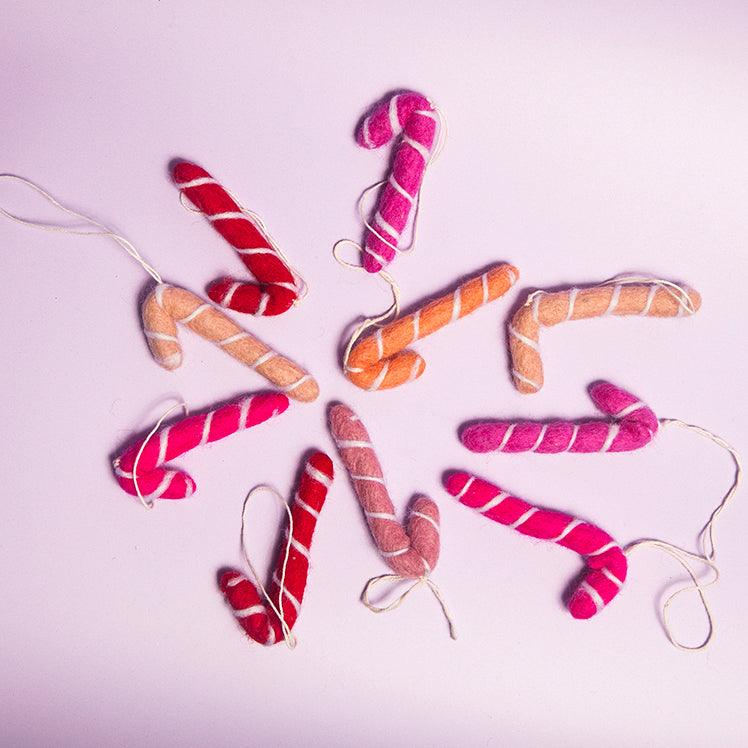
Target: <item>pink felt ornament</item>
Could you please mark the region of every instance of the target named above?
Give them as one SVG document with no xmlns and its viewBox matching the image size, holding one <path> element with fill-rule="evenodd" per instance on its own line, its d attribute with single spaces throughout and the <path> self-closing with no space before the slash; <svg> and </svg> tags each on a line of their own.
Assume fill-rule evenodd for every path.
<svg viewBox="0 0 748 748">
<path fill-rule="evenodd" d="M 388 566 L 401 577 L 417 578 L 429 575 L 437 563 L 440 547 L 438 506 L 430 499 L 421 496 L 413 503 L 406 532 L 395 516 L 394 507 L 384 483 L 383 473 L 366 429 L 352 410 L 340 403 L 332 408 L 329 417 L 331 432 L 352 481 L 365 515 L 373 538 L 381 554 Z"/>
<path fill-rule="evenodd" d="M 251 639 L 268 647 L 284 639 L 291 646 L 296 643 L 291 636 L 291 631 L 299 615 L 308 577 L 311 543 L 316 524 L 333 480 L 333 466 L 329 457 L 322 452 L 316 452 L 307 460 L 290 513 L 289 527 L 286 531 L 284 547 L 279 554 L 275 571 L 265 603 L 254 583 L 239 571 L 231 570 L 222 573 L 219 586 L 240 625 Z"/>
<path fill-rule="evenodd" d="M 188 162 L 180 162 L 173 168 L 173 175 L 176 186 L 208 219 L 217 231 L 234 247 L 247 268 L 257 280 L 257 284 L 241 281 L 228 277 L 214 283 L 209 287 L 208 296 L 221 306 L 257 316 L 268 316 L 281 314 L 289 309 L 299 296 L 299 281 L 274 246 L 271 241 L 241 208 L 225 189 L 205 169 Z"/>
<path fill-rule="evenodd" d="M 129 494 L 139 496 L 145 504 L 145 499 L 179 499 L 191 496 L 195 490 L 195 482 L 187 472 L 161 466 L 167 462 L 196 447 L 222 439 L 241 430 L 252 427 L 284 412 L 289 404 L 288 397 L 280 392 L 250 396 L 200 415 L 190 416 L 174 424 L 164 427 L 154 434 L 128 447 L 113 463 L 116 478 L 121 488 Z"/>
<path fill-rule="evenodd" d="M 603 420 L 578 422 L 557 421 L 553 423 L 488 421 L 472 424 L 464 429 L 461 435 L 461 441 L 471 452 L 504 452 L 508 453 L 527 452 L 549 453 L 572 452 L 616 452 L 636 450 L 648 444 L 658 431 L 659 423 L 653 411 L 631 394 L 609 383 L 599 383 L 590 390 L 591 398 L 601 411 L 615 417 L 614 421 Z"/>
<path fill-rule="evenodd" d="M 361 146 L 372 149 L 381 147 L 394 139 L 402 132 L 402 137 L 397 145 L 389 177 L 381 193 L 377 209 L 366 234 L 364 252 L 364 268 L 371 273 L 378 272 L 393 260 L 419 192 L 425 169 L 429 162 L 436 137 L 438 117 L 433 105 L 425 96 L 412 92 L 405 92 L 393 96 L 376 107 L 363 121 L 358 130 L 357 139 Z"/>
<path fill-rule="evenodd" d="M 461 503 L 473 508 L 492 520 L 512 528 L 525 535 L 553 542 L 578 553 L 585 559 L 588 568 L 584 577 L 574 590 L 568 602 L 568 609 L 575 619 L 588 619 L 601 611 L 617 594 L 625 581 L 627 572 L 627 559 L 622 549 L 606 532 L 591 524 L 559 512 L 536 507 L 522 500 L 512 496 L 486 481 L 464 472 L 454 472 L 446 479 L 446 490 Z"/>
</svg>

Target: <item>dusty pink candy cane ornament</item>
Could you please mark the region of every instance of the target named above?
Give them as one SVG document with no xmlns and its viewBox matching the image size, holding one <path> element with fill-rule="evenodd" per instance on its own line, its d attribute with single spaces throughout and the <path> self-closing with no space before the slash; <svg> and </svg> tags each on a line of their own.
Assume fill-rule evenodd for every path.
<svg viewBox="0 0 748 748">
<path fill-rule="evenodd" d="M 581 582 L 577 585 L 568 602 L 568 609 L 575 619 L 588 619 L 601 611 L 618 593 L 626 579 L 628 564 L 622 548 L 604 531 L 594 525 L 556 511 L 536 507 L 505 492 L 488 482 L 464 472 L 456 472 L 447 477 L 446 490 L 461 503 L 473 508 L 495 522 L 511 527 L 524 535 L 553 542 L 578 553 L 585 559 L 588 568 Z"/>
<path fill-rule="evenodd" d="M 590 390 L 590 397 L 602 412 L 613 416 L 613 421 L 598 420 L 581 422 L 558 421 L 553 423 L 489 421 L 472 424 L 464 429 L 461 435 L 461 441 L 471 452 L 504 452 L 508 453 L 529 452 L 545 453 L 578 452 L 582 453 L 631 451 L 641 448 L 650 442 L 659 429 L 659 422 L 653 411 L 633 395 L 609 383 L 599 383 Z"/>
<path fill-rule="evenodd" d="M 371 149 L 382 147 L 402 133 L 402 137 L 397 145 L 390 175 L 381 193 L 378 206 L 366 235 L 364 251 L 364 268 L 371 273 L 378 272 L 394 258 L 420 188 L 425 170 L 429 162 L 436 138 L 438 116 L 433 105 L 426 97 L 414 92 L 404 92 L 393 96 L 376 107 L 363 121 L 358 130 L 357 139 L 359 145 Z"/>
</svg>

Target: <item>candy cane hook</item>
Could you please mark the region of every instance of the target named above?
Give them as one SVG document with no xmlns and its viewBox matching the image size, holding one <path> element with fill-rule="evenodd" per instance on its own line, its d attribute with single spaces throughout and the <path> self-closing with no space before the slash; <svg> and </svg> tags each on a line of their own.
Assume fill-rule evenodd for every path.
<svg viewBox="0 0 748 748">
<path fill-rule="evenodd" d="M 461 441 L 470 451 L 479 453 L 494 452 L 516 453 L 521 452 L 555 453 L 566 452 L 616 452 L 636 450 L 648 444 L 658 431 L 659 423 L 653 411 L 633 395 L 609 383 L 599 383 L 590 390 L 590 397 L 601 411 L 614 417 L 614 422 L 604 420 L 579 422 L 558 421 L 553 423 L 488 421 L 473 424 L 465 428 L 461 435 Z"/>
<path fill-rule="evenodd" d="M 151 437 L 133 444 L 114 460 L 113 465 L 116 479 L 123 490 L 132 495 L 138 495 L 142 501 L 158 499 L 179 499 L 191 496 L 195 490 L 195 482 L 187 472 L 161 466 L 194 448 L 220 439 L 263 422 L 282 413 L 287 409 L 290 400 L 281 392 L 250 396 L 200 415 L 190 416 L 172 425 L 166 426 Z"/>
<path fill-rule="evenodd" d="M 619 316 L 629 315 L 661 317 L 674 317 L 693 314 L 700 308 L 701 296 L 694 290 L 684 290 L 667 281 L 653 281 L 646 283 L 629 283 L 622 280 L 585 289 L 573 288 L 553 293 L 541 291 L 533 293 L 516 313 L 509 326 L 509 340 L 514 384 L 521 393 L 535 393 L 543 386 L 543 370 L 539 347 L 539 328 L 552 326 L 564 321 L 612 315 Z"/>
<path fill-rule="evenodd" d="M 344 371 L 348 379 L 358 386 L 371 391 L 396 387 L 420 377 L 425 368 L 425 361 L 420 355 L 404 349 L 409 345 L 433 333 L 450 323 L 469 314 L 484 305 L 504 295 L 518 279 L 518 270 L 511 265 L 500 265 L 461 285 L 452 293 L 431 302 L 414 313 L 393 321 L 379 329 L 375 333 L 352 345 L 344 363 Z"/>
<path fill-rule="evenodd" d="M 394 258 L 420 188 L 425 170 L 431 158 L 431 152 L 436 138 L 438 116 L 433 105 L 426 97 L 414 92 L 405 92 L 393 96 L 379 105 L 363 121 L 357 133 L 358 144 L 371 149 L 380 147 L 390 142 L 402 131 L 402 138 L 397 146 L 390 175 L 380 196 L 379 203 L 366 235 L 364 251 L 364 268 L 369 272 L 378 272 Z"/>
<path fill-rule="evenodd" d="M 173 177 L 177 187 L 208 219 L 217 231 L 234 247 L 247 268 L 257 280 L 259 285 L 241 281 L 228 277 L 214 283 L 208 288 L 208 295 L 215 303 L 233 310 L 258 316 L 278 315 L 286 312 L 299 297 L 299 286 L 297 278 L 268 238 L 240 207 L 230 195 L 207 171 L 189 162 L 180 162 L 173 168 Z"/>
<path fill-rule="evenodd" d="M 382 469 L 374 451 L 368 433 L 358 417 L 346 405 L 338 404 L 331 409 L 329 419 L 332 434 L 344 463 L 349 473 L 375 542 L 384 560 L 392 570 L 401 577 L 415 578 L 429 575 L 436 565 L 440 551 L 439 510 L 430 498 L 420 497 L 413 503 L 406 531 L 395 517 L 393 505 L 385 486 Z"/>
<path fill-rule="evenodd" d="M 231 570 L 223 573 L 219 583 L 221 591 L 243 629 L 251 639 L 268 647 L 283 639 L 288 640 L 291 631 L 299 615 L 308 577 L 311 544 L 317 521 L 333 479 L 333 466 L 329 457 L 323 452 L 316 452 L 307 461 L 292 505 L 289 527 L 286 531 L 284 547 L 279 554 L 271 586 L 267 596 L 268 602 L 264 603 L 255 585 L 239 571 Z"/>
<path fill-rule="evenodd" d="M 588 569 L 583 579 L 574 590 L 568 602 L 568 609 L 575 619 L 588 619 L 601 611 L 618 593 L 626 579 L 627 569 L 627 559 L 621 548 L 606 532 L 591 524 L 556 511 L 536 507 L 505 492 L 488 482 L 464 472 L 456 472 L 447 477 L 446 490 L 461 503 L 473 508 L 494 521 L 513 528 L 524 535 L 553 542 L 578 553 L 585 558 Z"/>
<path fill-rule="evenodd" d="M 147 298 L 142 309 L 143 325 L 150 349 L 156 362 L 167 369 L 176 369 L 182 362 L 182 350 L 178 341 L 175 320 L 185 325 L 202 337 L 215 343 L 233 357 L 255 370 L 294 399 L 306 402 L 316 399 L 319 393 L 318 385 L 314 378 L 298 365 L 277 353 L 237 325 L 222 312 L 185 289 L 160 283 Z"/>
</svg>

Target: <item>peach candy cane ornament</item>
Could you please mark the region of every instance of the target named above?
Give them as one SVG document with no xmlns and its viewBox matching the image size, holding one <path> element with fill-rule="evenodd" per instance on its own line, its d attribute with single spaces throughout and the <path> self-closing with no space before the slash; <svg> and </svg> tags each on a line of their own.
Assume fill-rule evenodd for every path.
<svg viewBox="0 0 748 748">
<path fill-rule="evenodd" d="M 285 534 L 285 542 L 279 554 L 269 593 L 262 589 L 266 602 L 265 604 L 255 585 L 241 572 L 234 570 L 225 571 L 221 576 L 219 586 L 236 619 L 249 637 L 258 643 L 270 646 L 284 639 L 291 649 L 296 643 L 291 631 L 299 616 L 306 587 L 310 561 L 310 549 L 316 525 L 333 479 L 333 464 L 324 452 L 316 452 L 306 462 L 289 515 L 289 524 Z M 252 574 L 257 578 L 247 557 Z M 242 544 L 247 551 L 242 532 Z"/>
<path fill-rule="evenodd" d="M 184 289 L 160 283 L 151 293 L 143 304 L 142 315 L 145 334 L 154 359 L 163 367 L 170 370 L 182 365 L 182 350 L 177 337 L 176 320 L 188 327 L 206 340 L 213 342 L 233 357 L 256 371 L 294 399 L 304 402 L 314 401 L 319 393 L 319 387 L 314 378 L 298 365 L 277 353 L 237 325 L 220 310 Z"/>
<path fill-rule="evenodd" d="M 344 371 L 347 378 L 359 387 L 372 391 L 396 387 L 420 377 L 425 368 L 425 361 L 420 355 L 404 349 L 409 345 L 435 332 L 448 324 L 468 315 L 480 307 L 504 295 L 518 279 L 518 270 L 511 265 L 498 265 L 487 272 L 462 284 L 453 292 L 431 302 L 414 313 L 390 322 L 362 340 L 352 339 L 344 362 Z"/>
<path fill-rule="evenodd" d="M 509 326 L 509 341 L 514 384 L 521 393 L 533 393 L 539 391 L 543 384 L 543 370 L 539 346 L 539 331 L 541 327 L 549 327 L 569 320 L 584 319 L 611 315 L 622 316 L 676 317 L 694 314 L 701 306 L 701 297 L 696 291 L 683 289 L 670 281 L 620 278 L 594 287 L 582 289 L 574 288 L 556 292 L 537 291 L 530 295 L 524 305 L 517 310 Z"/>
<path fill-rule="evenodd" d="M 363 121 L 356 135 L 359 145 L 371 149 L 382 147 L 393 140 L 402 132 L 402 136 L 396 148 L 390 175 L 380 195 L 378 207 L 366 233 L 364 252 L 364 268 L 371 273 L 378 272 L 391 262 L 400 245 L 402 236 L 420 189 L 424 173 L 430 161 L 438 130 L 438 115 L 432 103 L 425 97 L 413 91 L 396 94 L 376 107 Z"/>
<path fill-rule="evenodd" d="M 257 283 L 242 282 L 229 277 L 211 284 L 207 294 L 215 303 L 233 310 L 258 316 L 279 315 L 288 310 L 299 298 L 301 281 L 293 272 L 271 240 L 230 195 L 209 173 L 197 165 L 187 162 L 180 162 L 173 168 L 173 177 L 176 185 L 185 197 L 201 211 L 215 228 L 236 250 L 248 270 L 256 278 Z"/>
<path fill-rule="evenodd" d="M 436 504 L 428 497 L 419 497 L 413 504 L 406 530 L 395 517 L 394 507 L 384 482 L 383 472 L 367 431 L 356 414 L 347 406 L 339 404 L 331 408 L 329 418 L 331 433 L 346 467 L 363 510 L 372 536 L 384 561 L 396 574 L 372 579 L 364 590 L 363 601 L 372 610 L 379 612 L 397 607 L 405 595 L 394 604 L 383 609 L 368 605 L 368 591 L 373 583 L 386 579 L 414 578 L 429 586 L 437 597 L 448 619 L 452 638 L 456 638 L 453 624 L 438 590 L 428 578 L 437 563 L 440 550 L 439 510 Z"/>
</svg>

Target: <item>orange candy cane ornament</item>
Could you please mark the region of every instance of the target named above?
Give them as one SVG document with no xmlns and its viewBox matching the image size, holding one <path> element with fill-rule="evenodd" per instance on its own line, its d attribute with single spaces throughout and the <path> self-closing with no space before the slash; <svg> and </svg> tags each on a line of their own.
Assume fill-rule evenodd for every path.
<svg viewBox="0 0 748 748">
<path fill-rule="evenodd" d="M 414 313 L 393 321 L 358 342 L 352 342 L 344 363 L 344 371 L 347 378 L 359 387 L 372 391 L 396 387 L 420 377 L 425 368 L 425 361 L 420 355 L 404 349 L 409 345 L 435 332 L 448 324 L 468 315 L 480 307 L 504 295 L 518 279 L 518 270 L 510 265 L 498 265 L 487 272 L 462 284 L 453 292 L 431 302 Z"/>
</svg>

